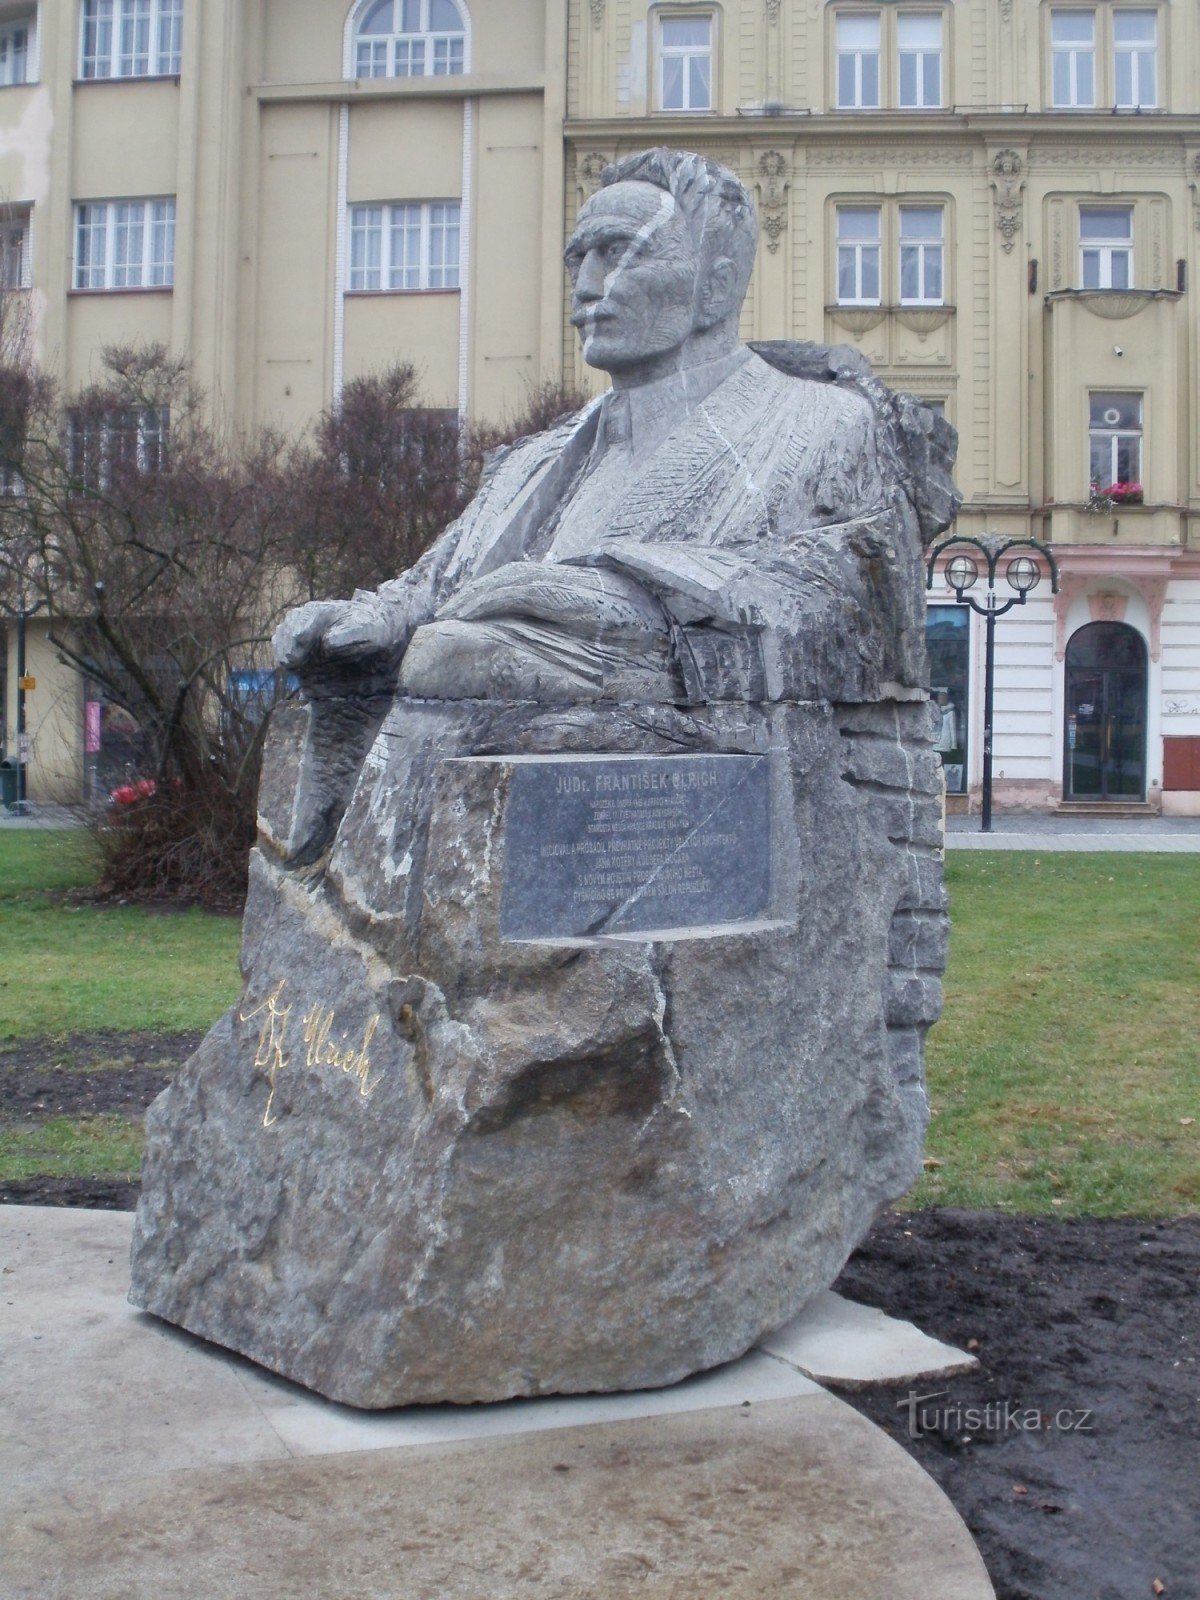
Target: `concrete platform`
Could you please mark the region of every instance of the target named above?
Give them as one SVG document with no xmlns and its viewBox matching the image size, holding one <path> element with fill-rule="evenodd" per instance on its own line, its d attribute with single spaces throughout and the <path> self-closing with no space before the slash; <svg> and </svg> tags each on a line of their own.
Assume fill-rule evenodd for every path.
<svg viewBox="0 0 1200 1600">
<path fill-rule="evenodd" d="M 303 1594 L 316 1600 L 449 1600 L 517 1596 L 538 1600 L 795 1596 L 808 1600 L 992 1600 L 993 1592 L 969 1535 L 944 1495 L 895 1443 L 797 1369 L 817 1364 L 840 1315 L 836 1296 L 743 1360 L 664 1391 L 362 1414 L 327 1402 L 242 1360 L 133 1311 L 126 1303 L 129 1214 L 3 1206 L 0 1220 L 0 1598 L 16 1600 L 271 1600 Z M 852 1369 L 886 1357 L 888 1318 L 857 1307 L 848 1316 L 869 1334 Z M 898 1335 L 919 1365 L 940 1347 L 914 1330 Z"/>
</svg>

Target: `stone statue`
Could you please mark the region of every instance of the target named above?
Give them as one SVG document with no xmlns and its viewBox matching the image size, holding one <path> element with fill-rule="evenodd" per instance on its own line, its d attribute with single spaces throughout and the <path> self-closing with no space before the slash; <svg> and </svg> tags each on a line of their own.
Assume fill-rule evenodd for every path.
<svg viewBox="0 0 1200 1600">
<path fill-rule="evenodd" d="M 277 655 L 302 680 L 307 704 L 277 719 L 266 760 L 243 948 L 246 992 L 153 1109 L 133 1251 L 134 1302 L 338 1399 L 365 1406 L 656 1385 L 740 1354 L 828 1284 L 877 1212 L 917 1175 L 926 1116 L 920 1047 L 938 1011 L 946 929 L 940 867 L 940 780 L 925 687 L 921 549 L 954 517 L 953 431 L 914 401 L 886 390 L 852 351 L 738 342 L 757 231 L 751 199 L 734 174 L 697 155 L 654 149 L 617 163 L 582 209 L 566 254 L 585 359 L 612 376 L 611 390 L 576 416 L 493 457 L 474 502 L 411 570 L 375 593 L 300 607 L 278 632 Z"/>
</svg>

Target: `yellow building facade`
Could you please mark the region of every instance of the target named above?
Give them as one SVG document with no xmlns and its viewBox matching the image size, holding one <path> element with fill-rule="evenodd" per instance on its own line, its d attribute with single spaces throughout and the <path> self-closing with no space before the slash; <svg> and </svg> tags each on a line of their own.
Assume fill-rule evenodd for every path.
<svg viewBox="0 0 1200 1600">
<path fill-rule="evenodd" d="M 805 338 L 857 346 L 885 380 L 941 408 L 960 433 L 961 532 L 1048 540 L 1060 561 L 1060 594 L 1040 589 L 999 623 L 995 763 L 998 801 L 1200 810 L 1200 323 L 1194 313 L 1200 220 L 1200 14 L 1194 4 L 1019 0 L 361 0 L 44 0 L 40 6 L 0 4 L 0 183 L 10 222 L 0 269 L 27 286 L 41 358 L 69 389 L 95 374 L 98 349 L 115 339 L 158 339 L 189 358 L 218 411 L 239 427 L 303 428 L 350 378 L 404 356 L 418 368 L 427 405 L 490 419 L 518 407 L 529 385 L 558 375 L 594 386 L 569 327 L 560 250 L 572 218 L 609 159 L 653 143 L 699 149 L 735 168 L 756 196 L 762 239 L 743 324 L 747 339 Z M 938 577 L 931 595 L 931 646 L 949 788 L 969 793 L 980 781 L 982 636 Z M 78 787 L 79 760 L 51 756 L 50 733 L 40 769 Z"/>
</svg>

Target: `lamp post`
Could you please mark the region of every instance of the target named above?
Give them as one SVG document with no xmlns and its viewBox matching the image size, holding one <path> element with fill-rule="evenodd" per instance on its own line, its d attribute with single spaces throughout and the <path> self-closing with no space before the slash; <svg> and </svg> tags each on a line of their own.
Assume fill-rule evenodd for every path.
<svg viewBox="0 0 1200 1600">
<path fill-rule="evenodd" d="M 1014 607 L 1025 604 L 1029 593 L 1037 586 L 1043 575 L 1038 557 L 1044 558 L 1049 571 L 1052 593 L 1058 593 L 1058 572 L 1051 549 L 1032 537 L 1003 539 L 996 535 L 955 535 L 940 542 L 932 549 L 927 562 L 927 589 L 933 586 L 937 559 L 950 549 L 957 551 L 945 564 L 945 579 L 954 591 L 956 604 L 966 605 L 986 619 L 983 772 L 981 832 L 992 832 L 993 715 L 994 709 L 994 637 L 996 620 Z M 1014 595 L 999 600 L 996 587 L 998 563 L 1013 550 L 1031 550 L 1037 553 L 1015 555 L 1005 563 L 1004 576 Z M 986 592 L 982 601 L 966 593 L 976 584 L 981 574 L 980 561 L 970 553 L 973 549 L 982 555 L 986 568 Z"/>
</svg>

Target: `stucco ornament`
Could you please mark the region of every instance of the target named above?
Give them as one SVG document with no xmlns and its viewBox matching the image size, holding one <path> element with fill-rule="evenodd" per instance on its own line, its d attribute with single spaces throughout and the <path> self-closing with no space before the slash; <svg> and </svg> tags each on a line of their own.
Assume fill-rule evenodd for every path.
<svg viewBox="0 0 1200 1600">
<path fill-rule="evenodd" d="M 244 993 L 151 1110 L 133 1253 L 133 1302 L 336 1399 L 366 1407 L 659 1385 L 739 1355 L 830 1283 L 877 1213 L 917 1176 L 926 1117 L 921 1042 L 939 1010 L 946 927 L 940 853 L 940 780 L 925 692 L 922 546 L 953 519 L 952 430 L 910 396 L 891 394 L 852 351 L 797 344 L 744 347 L 737 332 L 758 232 L 750 197 L 733 173 L 697 155 L 655 149 L 617 162 L 582 206 L 566 255 L 585 359 L 611 376 L 612 389 L 577 415 L 492 457 L 475 501 L 409 572 L 377 591 L 299 608 L 277 634 L 279 664 L 300 675 L 307 701 L 276 720 L 266 758 L 243 944 Z"/>
<path fill-rule="evenodd" d="M 1019 152 L 1006 148 L 995 155 L 992 162 L 994 200 L 997 230 L 1002 234 L 1002 250 L 1010 254 L 1021 226 L 1021 194 L 1024 187 L 1024 164 Z"/>
</svg>

